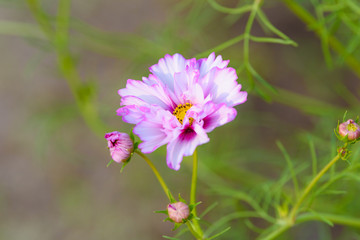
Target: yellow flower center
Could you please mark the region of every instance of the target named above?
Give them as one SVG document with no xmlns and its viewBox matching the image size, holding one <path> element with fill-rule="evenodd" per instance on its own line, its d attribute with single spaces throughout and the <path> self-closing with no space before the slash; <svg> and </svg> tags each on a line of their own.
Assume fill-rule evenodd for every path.
<svg viewBox="0 0 360 240">
<path fill-rule="evenodd" d="M 186 104 L 180 104 L 174 109 L 173 114 L 178 120 L 181 124 L 183 124 L 183 120 L 185 116 L 187 111 L 192 107 L 192 104 L 188 103 L 184 103 Z M 193 118 L 189 118 L 189 121 L 190 125 L 192 124 L 193 120 Z"/>
<path fill-rule="evenodd" d="M 355 132 L 357 130 L 357 126 L 352 122 L 347 125 L 347 130 L 350 131 Z"/>
</svg>

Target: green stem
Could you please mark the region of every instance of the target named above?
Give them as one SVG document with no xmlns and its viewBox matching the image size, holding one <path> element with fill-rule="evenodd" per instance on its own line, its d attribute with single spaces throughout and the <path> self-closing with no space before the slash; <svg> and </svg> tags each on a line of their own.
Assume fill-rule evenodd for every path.
<svg viewBox="0 0 360 240">
<path fill-rule="evenodd" d="M 158 171 L 155 166 L 149 158 L 141 152 L 137 150 L 134 152 L 136 153 L 144 159 L 150 167 L 158 180 L 165 193 L 169 200 L 174 199 L 174 198 L 170 191 L 165 182 Z"/>
<path fill-rule="evenodd" d="M 94 97 L 88 93 L 91 88 L 87 89 L 90 85 L 82 84 L 80 75 L 76 69 L 76 65 L 69 48 L 68 36 L 70 12 L 70 0 L 63 0 L 59 1 L 58 15 L 56 20 L 56 29 L 51 25 L 50 21 L 45 13 L 41 8 L 38 0 L 27 0 L 29 7 L 42 30 L 56 51 L 58 66 L 64 78 L 67 82 L 74 97 L 79 110 L 85 122 L 91 130 L 101 138 L 108 128 L 99 117 Z"/>
<path fill-rule="evenodd" d="M 295 223 L 298 224 L 309 221 L 318 220 L 323 221 L 323 219 L 329 220 L 330 222 L 342 225 L 350 226 L 359 228 L 360 226 L 360 221 L 358 218 L 352 217 L 333 214 L 321 213 L 304 213 L 306 214 L 299 215 L 297 218 Z M 263 240 L 270 240 L 275 238 L 285 231 L 292 226 L 290 225 L 292 224 L 286 224 L 276 229 L 264 238 L 260 238 Z"/>
<path fill-rule="evenodd" d="M 191 221 L 187 221 L 186 224 L 188 227 L 188 228 L 192 234 L 195 238 L 200 240 L 203 239 L 196 231 L 193 227 L 193 225 L 189 222 Z"/>
<path fill-rule="evenodd" d="M 296 223 L 300 223 L 313 220 L 320 220 L 325 219 L 329 220 L 329 221 L 337 224 L 350 226 L 360 228 L 360 222 L 359 218 L 352 217 L 340 215 L 331 214 L 323 213 L 315 213 L 317 214 L 311 213 L 304 213 L 306 214 L 299 215 L 296 220 Z"/>
<path fill-rule="evenodd" d="M 254 4 L 252 5 L 252 9 L 248 20 L 245 28 L 244 37 L 244 64 L 247 65 L 249 61 L 249 50 L 250 34 L 253 23 L 261 1 L 262 0 L 255 0 Z"/>
<path fill-rule="evenodd" d="M 332 166 L 340 159 L 340 154 L 337 154 L 321 171 L 317 174 L 305 189 L 300 197 L 292 209 L 289 216 L 291 221 L 295 222 L 295 216 L 299 208 L 305 199 L 318 181 L 330 168 Z"/>
<path fill-rule="evenodd" d="M 172 194 L 166 184 L 164 180 L 161 176 L 157 169 L 150 159 L 144 154 L 140 151 L 139 150 L 135 150 L 135 151 L 139 156 L 143 158 L 150 167 L 158 180 L 162 188 L 169 200 L 174 199 L 173 195 Z M 203 239 L 203 233 L 196 219 L 193 219 L 193 224 L 188 221 L 186 223 L 188 227 L 189 230 L 196 239 L 201 240 Z M 195 180 L 195 190 L 192 183 L 191 193 L 191 200 L 192 198 L 194 202 L 195 200 L 195 192 L 192 191 L 196 191 L 196 179 Z M 196 157 L 196 170 L 197 168 L 197 163 L 196 150 L 194 154 L 194 160 Z M 195 214 L 195 207 L 194 209 L 194 216 Z M 191 182 L 193 183 L 194 181 Z M 196 173 L 195 176 L 196 177 Z"/>
<path fill-rule="evenodd" d="M 290 228 L 295 224 L 309 220 L 319 219 L 319 215 L 305 214 L 296 219 L 296 215 L 298 210 L 303 202 L 309 194 L 318 181 L 341 157 L 340 153 L 338 153 L 321 171 L 317 174 L 307 186 L 301 195 L 290 212 L 288 216 L 289 216 L 284 223 L 261 239 L 264 240 L 269 240 L 274 239 L 285 231 Z M 346 218 L 342 218 L 334 215 L 328 214 L 326 218 L 330 220 L 330 221 L 335 220 L 334 222 L 352 224 L 356 226 L 356 224 L 360 224 L 359 221 L 353 221 L 353 219 Z M 344 143 L 343 149 L 347 147 L 347 143 Z"/>
<path fill-rule="evenodd" d="M 193 156 L 193 170 L 191 183 L 190 198 L 190 204 L 196 205 L 196 193 L 197 177 L 198 161 L 197 154 L 197 150 L 195 150 Z M 193 213 L 194 217 L 193 222 L 195 229 L 195 231 L 199 234 L 197 235 L 203 236 L 203 232 L 201 228 L 197 219 L 196 220 L 197 215 L 196 210 L 196 206 L 194 206 Z M 201 237 L 200 239 L 202 239 Z"/>
<path fill-rule="evenodd" d="M 193 171 L 191 183 L 190 201 L 190 204 L 195 204 L 196 202 L 196 194 L 197 176 L 198 161 L 197 156 L 197 152 L 195 149 L 193 156 Z M 195 209 L 194 210 L 195 212 Z"/>
<path fill-rule="evenodd" d="M 290 228 L 290 225 L 288 224 L 286 224 L 276 229 L 268 235 L 265 237 L 260 239 L 263 240 L 270 240 L 274 239 L 289 228 Z"/>
<path fill-rule="evenodd" d="M 222 43 L 211 49 L 205 51 L 194 56 L 196 58 L 207 57 L 210 53 L 215 52 L 219 52 L 232 46 L 238 43 L 244 39 L 244 35 L 242 34 L 240 35 L 235 37 L 228 40 L 227 41 Z"/>
</svg>

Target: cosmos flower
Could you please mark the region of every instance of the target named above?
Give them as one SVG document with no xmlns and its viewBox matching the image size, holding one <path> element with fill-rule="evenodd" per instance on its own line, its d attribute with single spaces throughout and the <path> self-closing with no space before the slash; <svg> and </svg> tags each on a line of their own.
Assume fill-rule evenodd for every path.
<svg viewBox="0 0 360 240">
<path fill-rule="evenodd" d="M 233 107 L 245 102 L 247 98 L 247 92 L 241 91 L 241 85 L 237 83 L 237 77 L 235 69 L 227 67 L 229 61 L 224 61 L 221 56 L 215 57 L 213 52 L 208 58 L 198 59 L 185 59 L 181 54 L 167 55 L 149 69 L 152 74 L 147 77 L 143 77 L 141 81 L 129 79 L 125 87 L 118 92 L 121 97 L 120 105 L 124 107 L 117 109 L 117 114 L 122 117 L 125 122 L 135 125 L 133 132 L 142 140 L 139 147 L 143 153 L 150 153 L 163 145 L 167 144 L 167 164 L 171 169 L 179 170 L 183 156 L 191 156 L 194 152 L 196 147 L 209 141 L 208 133 L 217 127 L 225 124 L 233 120 L 238 112 Z"/>
<path fill-rule="evenodd" d="M 108 142 L 108 147 L 110 151 L 110 154 L 113 160 L 119 163 L 124 162 L 126 162 L 130 157 L 131 153 L 133 150 L 133 143 L 128 134 L 115 131 L 110 133 L 106 133 L 105 138 Z"/>
<path fill-rule="evenodd" d="M 340 136 L 345 137 L 349 140 L 351 141 L 359 138 L 360 136 L 360 128 L 359 126 L 354 120 L 350 119 L 344 122 L 339 125 L 338 129 Z"/>
<path fill-rule="evenodd" d="M 190 211 L 188 205 L 182 202 L 175 202 L 177 203 L 172 203 L 167 206 L 168 215 L 170 219 L 177 223 L 181 223 L 182 222 L 188 218 L 190 214 Z"/>
</svg>

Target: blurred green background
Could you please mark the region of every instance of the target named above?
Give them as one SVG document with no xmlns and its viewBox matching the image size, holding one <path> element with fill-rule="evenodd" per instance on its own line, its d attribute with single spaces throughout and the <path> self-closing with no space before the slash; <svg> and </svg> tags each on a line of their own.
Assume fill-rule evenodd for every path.
<svg viewBox="0 0 360 240">
<path fill-rule="evenodd" d="M 110 131 L 128 131 L 132 128 L 115 115 L 120 99 L 116 91 L 124 87 L 127 79 L 138 79 L 149 74 L 148 68 L 166 54 L 182 53 L 187 59 L 196 56 L 206 57 L 212 50 L 230 60 L 230 66 L 238 69 L 239 81 L 249 93 L 248 102 L 237 107 L 238 115 L 234 121 L 212 132 L 209 143 L 198 148 L 200 162 L 199 173 L 198 200 L 202 201 L 199 213 L 217 201 L 217 206 L 205 218 L 204 227 L 230 213 L 249 209 L 249 205 L 218 190 L 228 188 L 248 193 L 274 216 L 278 197 L 291 196 L 293 191 L 287 162 L 275 141 L 280 141 L 284 146 L 299 177 L 300 189 L 311 179 L 314 169 L 312 156 L 317 155 L 318 170 L 336 154 L 337 141 L 332 131 L 347 109 L 349 118 L 359 114 L 359 64 L 360 18 L 349 8 L 341 8 L 322 14 L 320 6 L 335 5 L 343 1 L 265 1 L 261 8 L 271 23 L 297 43 L 298 47 L 271 43 L 251 42 L 249 50 L 250 62 L 260 77 L 241 69 L 244 59 L 244 43 L 239 41 L 226 48 L 214 48 L 225 42 L 244 33 L 249 14 L 228 14 L 214 9 L 213 1 L 191 0 L 178 1 L 152 0 L 116 1 L 112 0 L 64 1 L 47 0 L 42 1 L 0 0 L 0 106 L 1 110 L 0 225 L 0 239 L 28 240 L 37 239 L 162 239 L 162 235 L 174 236 L 171 223 L 162 221 L 164 216 L 152 212 L 166 208 L 167 200 L 151 171 L 141 158 L 135 157 L 120 175 L 120 165 L 112 164 L 107 168 L 110 157 L 103 134 Z M 324 212 L 360 217 L 358 172 L 346 169 L 359 160 L 358 148 L 354 147 L 352 159 L 338 163 L 332 174 L 345 169 L 351 175 L 340 179 L 329 187 L 337 194 L 325 193 L 317 197 L 312 204 L 312 209 Z M 337 225 L 331 227 L 322 222 L 310 222 L 295 227 L 278 239 L 360 239 L 359 229 Z M 191 159 L 186 157 L 179 172 L 167 168 L 165 160 L 165 147 L 149 155 L 174 193 L 179 193 L 188 200 L 191 174 Z M 268 226 L 263 222 L 255 219 L 247 220 L 234 218 L 225 223 L 233 228 L 219 239 L 255 239 L 260 228 Z M 250 32 L 255 36 L 274 36 L 262 25 L 255 21 Z M 227 7 L 243 6 L 253 1 L 217 1 Z M 295 4 L 304 8 L 313 19 L 305 17 L 291 7 Z M 180 239 L 193 239 L 187 235 L 183 235 Z M 331 179 L 331 173 L 321 183 Z M 359 10 L 360 3 L 353 1 Z"/>
</svg>

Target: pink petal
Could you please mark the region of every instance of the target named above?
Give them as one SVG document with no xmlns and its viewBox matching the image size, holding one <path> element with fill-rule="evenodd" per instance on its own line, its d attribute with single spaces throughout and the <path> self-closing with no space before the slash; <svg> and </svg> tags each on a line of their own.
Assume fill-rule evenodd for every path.
<svg viewBox="0 0 360 240">
<path fill-rule="evenodd" d="M 214 52 L 210 54 L 208 58 L 199 59 L 198 62 L 198 66 L 200 73 L 200 78 L 201 78 L 207 74 L 211 69 L 216 67 L 221 69 L 227 67 L 229 60 L 223 61 L 221 55 L 217 56 L 215 60 L 215 54 Z"/>
<path fill-rule="evenodd" d="M 172 91 L 174 91 L 174 74 L 178 72 L 182 72 L 185 68 L 186 64 L 186 59 L 180 54 L 177 53 L 172 56 L 167 54 L 164 58 L 161 58 L 158 62 L 158 64 L 156 64 L 150 67 L 149 70 L 161 80 L 165 86 L 166 86 Z"/>
<path fill-rule="evenodd" d="M 117 115 L 122 116 L 123 121 L 128 123 L 135 124 L 136 124 L 143 120 L 145 115 L 151 111 L 150 107 L 141 106 L 133 105 L 129 105 L 131 106 L 126 106 L 118 109 L 117 111 Z"/>
<path fill-rule="evenodd" d="M 150 153 L 154 151 L 161 146 L 168 143 L 173 137 L 173 132 L 177 129 L 175 128 L 180 128 L 180 124 L 176 118 L 170 112 L 160 109 L 156 109 L 158 110 L 146 115 L 143 120 L 135 126 L 133 131 L 143 142 L 138 147 L 145 153 Z"/>
<path fill-rule="evenodd" d="M 209 138 L 203 128 L 198 124 L 194 122 L 191 126 L 184 124 L 184 128 L 181 131 L 178 136 L 172 139 L 167 146 L 167 163 L 170 168 L 176 170 L 180 170 L 180 164 L 184 156 L 191 156 L 194 152 L 197 146 L 208 142 Z"/>
<path fill-rule="evenodd" d="M 198 121 L 201 121 L 202 126 L 206 132 L 210 132 L 216 128 L 216 127 L 221 126 L 235 119 L 237 113 L 236 109 L 226 106 L 226 104 L 215 104 L 212 102 L 208 102 L 204 105 L 196 105 L 187 111 L 187 116 L 192 118 Z"/>
<path fill-rule="evenodd" d="M 196 69 L 192 69 L 194 68 L 186 67 L 188 68 L 184 71 L 180 73 L 175 73 L 174 78 L 174 83 L 175 89 L 174 94 L 176 95 L 172 98 L 176 98 L 178 102 L 178 104 L 183 104 L 187 102 L 191 102 L 191 104 L 196 104 L 205 102 L 204 101 L 204 95 L 203 91 L 201 87 L 197 82 L 198 82 L 199 71 Z"/>
<path fill-rule="evenodd" d="M 128 79 L 127 84 L 126 83 L 126 88 L 118 90 L 120 96 L 122 97 L 133 96 L 137 97 L 142 100 L 148 104 L 153 105 L 157 105 L 163 108 L 164 109 L 172 109 L 174 108 L 174 104 L 170 98 L 169 95 L 164 87 L 158 84 L 154 84 L 150 86 L 141 81 Z"/>
<path fill-rule="evenodd" d="M 231 68 L 227 68 L 221 69 L 217 68 L 213 68 L 210 72 L 205 75 L 199 82 L 201 85 L 204 91 L 205 98 L 210 96 L 211 100 L 215 103 L 226 103 L 227 106 L 231 107 L 245 102 L 247 97 L 247 92 L 241 92 L 241 85 L 237 83 L 237 77 L 235 69 Z"/>
</svg>

